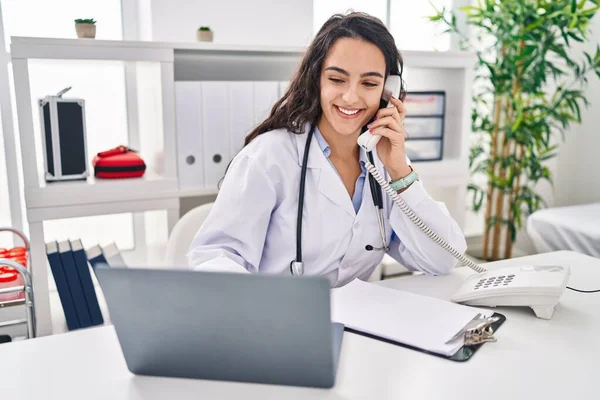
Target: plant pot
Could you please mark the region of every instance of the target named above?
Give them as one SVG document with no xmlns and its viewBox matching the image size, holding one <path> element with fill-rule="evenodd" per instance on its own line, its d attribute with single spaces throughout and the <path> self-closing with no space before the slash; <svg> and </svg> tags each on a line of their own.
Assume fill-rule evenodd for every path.
<svg viewBox="0 0 600 400">
<path fill-rule="evenodd" d="M 75 25 L 76 31 L 78 38 L 95 38 L 96 32 L 96 26 L 95 24 L 85 23 L 76 23 Z"/>
<path fill-rule="evenodd" d="M 201 30 L 197 31 L 197 40 L 199 41 L 208 42 L 212 42 L 213 40 L 213 32 L 211 31 L 199 31 Z"/>
</svg>

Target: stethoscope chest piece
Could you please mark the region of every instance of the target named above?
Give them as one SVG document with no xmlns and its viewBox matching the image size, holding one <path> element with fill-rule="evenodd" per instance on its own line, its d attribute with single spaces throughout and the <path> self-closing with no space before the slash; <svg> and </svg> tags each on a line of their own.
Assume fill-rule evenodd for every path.
<svg viewBox="0 0 600 400">
<path fill-rule="evenodd" d="M 304 267 L 303 262 L 293 261 L 290 264 L 290 270 L 292 275 L 295 276 L 302 276 L 304 272 Z"/>
</svg>

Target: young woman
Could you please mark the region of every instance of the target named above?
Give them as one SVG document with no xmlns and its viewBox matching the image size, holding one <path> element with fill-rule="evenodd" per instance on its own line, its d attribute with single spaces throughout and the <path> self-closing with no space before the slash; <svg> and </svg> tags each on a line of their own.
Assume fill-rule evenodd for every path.
<svg viewBox="0 0 600 400">
<path fill-rule="evenodd" d="M 380 20 L 362 13 L 352 13 L 347 15 L 333 15 L 323 26 L 308 49 L 286 93 L 273 107 L 270 116 L 247 136 L 244 148 L 231 162 L 210 215 L 195 236 L 188 255 L 190 267 L 201 270 L 325 276 L 333 287 L 342 286 L 356 278 L 365 280 L 370 276 L 386 252 L 407 268 L 433 274 L 446 274 L 456 263 L 454 257 L 429 238 L 397 207 L 386 193 L 382 191 L 383 214 L 378 213 L 371 190 L 380 190 L 377 183 L 371 184 L 365 162 L 370 158 L 356 143 L 364 129 L 382 137 L 372 154 L 373 163 L 393 186 L 410 209 L 430 228 L 461 253 L 467 248 L 464 235 L 443 204 L 432 200 L 406 158 L 405 144 L 403 88 L 399 97 L 390 99 L 393 107 L 380 108 L 384 85 L 389 74 L 402 76 L 403 62 L 392 36 Z M 302 166 L 307 170 L 302 180 Z M 304 196 L 298 195 L 304 185 Z"/>
</svg>

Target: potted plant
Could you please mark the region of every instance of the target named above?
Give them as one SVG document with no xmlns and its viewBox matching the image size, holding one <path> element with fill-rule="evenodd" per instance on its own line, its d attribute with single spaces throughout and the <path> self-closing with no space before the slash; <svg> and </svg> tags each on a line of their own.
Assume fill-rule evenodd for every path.
<svg viewBox="0 0 600 400">
<path fill-rule="evenodd" d="M 92 18 L 90 19 L 75 19 L 75 25 L 76 31 L 78 38 L 95 38 L 96 32 L 96 21 Z"/>
<path fill-rule="evenodd" d="M 210 28 L 210 27 L 206 26 L 202 26 L 198 29 L 197 34 L 197 40 L 199 41 L 212 42 L 213 40 L 213 33 Z"/>
<path fill-rule="evenodd" d="M 586 42 L 589 37 L 589 24 L 600 7 L 596 1 L 582 0 L 479 0 L 476 5 L 459 8 L 470 31 L 468 37 L 457 28 L 457 13 L 443 9 L 429 18 L 445 25 L 446 31 L 457 34 L 463 50 L 473 51 L 476 55 L 472 118 L 473 143 L 470 150 L 470 169 L 472 180 L 468 187 L 472 200 L 472 207 L 475 212 L 485 209 L 485 230 L 481 254 L 471 254 L 488 261 L 511 257 L 516 234 L 522 225 L 522 216 L 533 213 L 544 205 L 544 200 L 536 191 L 536 185 L 544 181 L 552 182 L 551 171 L 545 163 L 557 154 L 559 140 L 572 123 L 581 123 L 581 107 L 589 105 L 584 93 L 590 72 L 600 77 L 600 48 L 593 54 L 570 48 L 576 42 Z"/>
</svg>

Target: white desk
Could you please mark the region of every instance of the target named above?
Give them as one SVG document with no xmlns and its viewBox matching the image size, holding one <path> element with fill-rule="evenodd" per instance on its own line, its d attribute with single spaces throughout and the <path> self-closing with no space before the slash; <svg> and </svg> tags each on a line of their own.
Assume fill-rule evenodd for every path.
<svg viewBox="0 0 600 400">
<path fill-rule="evenodd" d="M 127 369 L 112 327 L 95 328 L 0 346 L 0 399 L 59 399 L 63 400 L 96 399 L 178 399 L 275 399 L 279 400 L 312 399 L 463 399 L 468 398 L 499 399 L 582 399 L 599 398 L 597 371 L 600 367 L 600 294 L 582 294 L 567 290 L 551 321 L 536 319 L 530 309 L 499 309 L 508 319 L 497 332 L 498 342 L 485 344 L 467 363 L 457 363 L 352 334 L 345 334 L 336 386 L 332 390 L 312 389 L 253 384 L 133 376 Z M 600 288 L 600 260 L 571 252 L 557 252 L 489 264 L 489 267 L 522 263 L 568 263 L 572 269 L 571 286 L 584 289 Z M 459 268 L 448 277 L 418 276 L 385 281 L 384 285 L 447 299 L 470 270 Z"/>
</svg>

